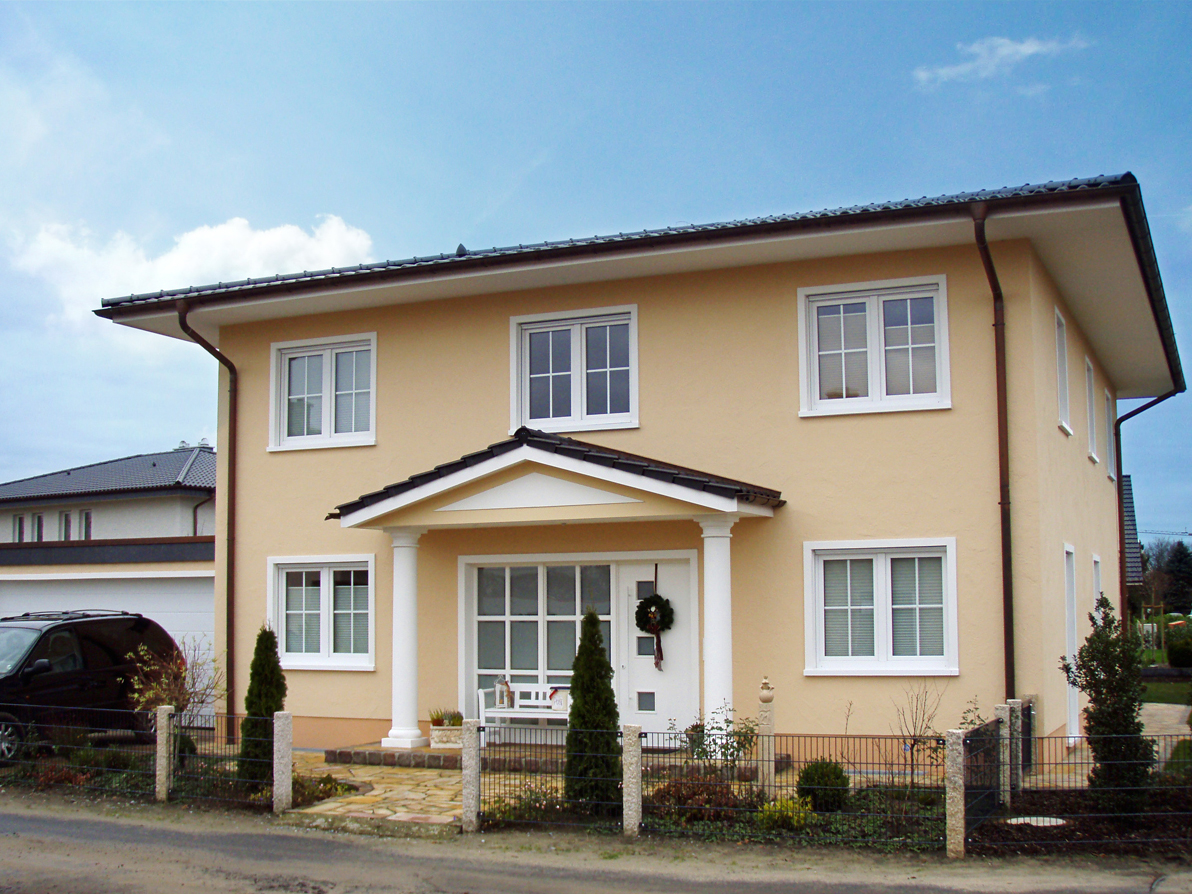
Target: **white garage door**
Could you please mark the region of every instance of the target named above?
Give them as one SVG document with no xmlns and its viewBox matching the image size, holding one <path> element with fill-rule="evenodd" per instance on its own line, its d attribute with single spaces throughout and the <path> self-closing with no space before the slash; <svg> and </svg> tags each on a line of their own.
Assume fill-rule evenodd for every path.
<svg viewBox="0 0 1192 894">
<path fill-rule="evenodd" d="M 158 577 L 86 577 L 26 575 L 7 577 L 0 574 L 0 618 L 35 611 L 60 611 L 98 609 L 139 613 L 157 622 L 178 641 L 185 639 L 201 642 L 209 655 L 214 639 L 214 575 Z"/>
</svg>

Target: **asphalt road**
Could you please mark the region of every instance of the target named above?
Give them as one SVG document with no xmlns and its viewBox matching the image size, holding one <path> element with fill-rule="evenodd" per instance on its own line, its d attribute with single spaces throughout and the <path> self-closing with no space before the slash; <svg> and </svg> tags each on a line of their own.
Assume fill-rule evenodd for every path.
<svg viewBox="0 0 1192 894">
<path fill-rule="evenodd" d="M 601 836 L 506 832 L 436 841 L 383 839 L 284 828 L 265 817 L 190 810 L 185 807 L 99 803 L 14 791 L 0 792 L 0 894 L 139 894 L 143 892 L 291 892 L 295 894 L 357 894 L 361 892 L 463 892 L 471 894 L 572 894 L 576 892 L 731 892 L 735 894 L 873 894 L 877 892 L 928 894 L 938 891 L 1011 892 L 1127 892 L 1192 893 L 1192 870 L 1185 864 L 1131 860 L 1057 859 L 949 862 L 937 856 L 874 855 L 849 851 L 822 851 L 665 841 L 626 842 Z"/>
</svg>

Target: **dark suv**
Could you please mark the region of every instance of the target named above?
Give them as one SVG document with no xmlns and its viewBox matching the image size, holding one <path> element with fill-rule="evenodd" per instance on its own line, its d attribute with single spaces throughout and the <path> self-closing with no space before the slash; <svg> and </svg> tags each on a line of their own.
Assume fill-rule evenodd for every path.
<svg viewBox="0 0 1192 894">
<path fill-rule="evenodd" d="M 159 624 L 138 614 L 119 612 L 78 611 L 74 612 L 36 612 L 0 619 L 0 765 L 18 756 L 31 724 L 52 723 L 54 716 L 84 717 L 86 726 L 136 725 L 132 714 L 104 714 L 100 709 L 131 710 L 129 683 L 135 665 L 131 657 L 142 644 L 155 654 L 165 658 L 178 652 L 177 644 Z"/>
</svg>

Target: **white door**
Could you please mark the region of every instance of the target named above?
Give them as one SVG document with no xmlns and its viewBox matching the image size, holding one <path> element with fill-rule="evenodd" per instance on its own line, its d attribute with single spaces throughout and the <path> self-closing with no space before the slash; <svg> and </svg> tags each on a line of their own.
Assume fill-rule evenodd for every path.
<svg viewBox="0 0 1192 894">
<path fill-rule="evenodd" d="M 640 724 L 646 732 L 666 732 L 672 725 L 681 730 L 696 720 L 699 707 L 699 691 L 696 601 L 692 596 L 692 569 L 690 561 L 672 559 L 655 562 L 622 562 L 617 565 L 616 606 L 614 613 L 619 641 L 617 674 L 617 693 L 622 723 Z M 634 620 L 638 601 L 655 592 L 670 600 L 675 614 L 674 627 L 662 634 L 663 658 L 660 670 L 655 665 L 655 641 L 653 636 L 638 629 Z"/>
</svg>

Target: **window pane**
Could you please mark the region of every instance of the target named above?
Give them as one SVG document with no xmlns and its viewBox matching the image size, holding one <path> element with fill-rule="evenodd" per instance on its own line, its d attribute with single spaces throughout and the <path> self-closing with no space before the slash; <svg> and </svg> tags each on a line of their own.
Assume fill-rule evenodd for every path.
<svg viewBox="0 0 1192 894">
<path fill-rule="evenodd" d="M 357 390 L 363 390 L 371 388 L 371 354 L 370 350 L 354 351 L 355 363 L 356 367 L 355 372 L 355 385 Z"/>
<path fill-rule="evenodd" d="M 576 566 L 551 566 L 546 568 L 547 596 L 547 615 L 565 615 L 574 617 L 576 613 Z"/>
<path fill-rule="evenodd" d="M 368 650 L 368 618 L 367 614 L 356 613 L 353 617 L 353 642 L 352 651 L 356 654 L 367 654 Z"/>
<path fill-rule="evenodd" d="M 852 646 L 851 655 L 860 657 L 874 657 L 874 613 L 872 609 L 862 609 L 851 612 L 851 628 Z"/>
<path fill-rule="evenodd" d="M 586 361 L 588 370 L 599 369 L 606 369 L 608 365 L 608 354 L 607 343 L 608 327 L 602 326 L 591 326 L 586 329 Z"/>
<path fill-rule="evenodd" d="M 825 627 L 825 655 L 829 657 L 845 657 L 849 655 L 849 637 L 848 633 L 849 619 L 848 610 L 830 609 L 825 611 L 824 621 Z"/>
<path fill-rule="evenodd" d="M 320 631 L 321 619 L 319 615 L 308 613 L 305 618 L 305 647 L 303 651 L 307 653 L 318 653 L 320 650 Z"/>
<path fill-rule="evenodd" d="M 551 379 L 551 418 L 563 418 L 571 415 L 571 375 L 553 375 Z"/>
<path fill-rule="evenodd" d="M 636 654 L 641 657 L 652 657 L 655 652 L 655 640 L 653 636 L 642 636 L 640 635 L 636 637 Z"/>
<path fill-rule="evenodd" d="M 838 399 L 844 397 L 843 368 L 843 360 L 841 354 L 821 354 L 819 358 L 819 398 L 824 399 Z"/>
<path fill-rule="evenodd" d="M 824 604 L 828 607 L 848 606 L 848 575 L 847 560 L 824 560 L 823 565 L 824 591 Z"/>
<path fill-rule="evenodd" d="M 322 400 L 321 396 L 316 396 L 307 398 L 306 429 L 306 434 L 311 435 L 316 435 L 321 434 L 322 412 Z"/>
<path fill-rule="evenodd" d="M 567 329 L 551 331 L 551 371 L 555 373 L 571 371 L 571 331 Z"/>
<path fill-rule="evenodd" d="M 914 605 L 916 601 L 917 584 L 916 579 L 916 558 L 892 558 L 890 563 L 891 571 L 891 582 L 892 604 L 896 606 L 903 605 Z"/>
<path fill-rule="evenodd" d="M 523 670 L 536 670 L 538 666 L 538 627 L 537 622 L 511 622 L 510 627 L 510 640 L 511 668 Z"/>
<path fill-rule="evenodd" d="M 628 331 L 630 326 L 626 323 L 608 326 L 609 344 L 609 362 L 610 368 L 629 368 L 629 342 Z"/>
<path fill-rule="evenodd" d="M 336 613 L 333 617 L 333 643 L 332 648 L 334 653 L 352 653 L 352 615 L 348 613 Z"/>
<path fill-rule="evenodd" d="M 629 386 L 629 369 L 615 369 L 609 372 L 609 413 L 628 413 L 630 409 Z"/>
<path fill-rule="evenodd" d="M 910 323 L 912 327 L 930 327 L 933 331 L 934 325 L 934 299 L 930 297 L 910 298 Z"/>
<path fill-rule="evenodd" d="M 544 376 L 542 377 L 531 377 L 529 385 L 530 419 L 550 418 L 550 377 Z"/>
<path fill-rule="evenodd" d="M 918 571 L 919 603 L 923 605 L 943 605 L 942 558 L 938 557 L 924 557 L 918 559 Z"/>
<path fill-rule="evenodd" d="M 610 615 L 611 603 L 611 565 L 596 565 L 594 566 L 581 566 L 581 612 L 585 613 L 589 610 L 593 610 L 599 615 Z"/>
<path fill-rule="evenodd" d="M 587 372 L 587 411 L 589 415 L 603 415 L 609 413 L 608 402 L 608 375 L 605 371 Z"/>
<path fill-rule="evenodd" d="M 532 332 L 529 336 L 529 371 L 532 376 L 550 373 L 550 332 Z"/>
<path fill-rule="evenodd" d="M 912 371 L 915 394 L 928 393 L 933 393 L 937 390 L 936 381 L 936 355 L 934 346 L 916 347 L 912 349 Z"/>
<path fill-rule="evenodd" d="M 908 304 L 906 299 L 888 299 L 883 302 L 883 316 L 886 329 L 907 327 L 909 323 L 908 310 Z"/>
<path fill-rule="evenodd" d="M 852 351 L 844 353 L 845 377 L 845 397 L 868 397 L 868 354 L 863 351 Z"/>
<path fill-rule="evenodd" d="M 841 305 L 822 305 L 817 308 L 817 325 L 818 345 L 819 351 L 839 351 L 842 347 L 841 322 Z"/>
<path fill-rule="evenodd" d="M 288 366 L 288 395 L 304 396 L 306 392 L 306 357 L 294 357 L 289 359 Z"/>
<path fill-rule="evenodd" d="M 920 655 L 927 656 L 942 656 L 944 652 L 943 619 L 943 608 L 920 608 L 919 613 L 919 637 Z"/>
<path fill-rule="evenodd" d="M 286 618 L 286 627 L 285 652 L 300 653 L 303 651 L 303 619 L 301 614 L 291 614 L 287 613 Z"/>
<path fill-rule="evenodd" d="M 864 304 L 852 304 L 843 306 L 843 346 L 846 350 L 853 349 L 865 349 L 867 345 L 866 309 Z"/>
<path fill-rule="evenodd" d="M 510 615 L 538 615 L 538 567 L 512 567 L 510 571 Z"/>
<path fill-rule="evenodd" d="M 849 561 L 850 581 L 850 603 L 854 606 L 872 606 L 874 602 L 873 559 L 854 559 Z"/>
<path fill-rule="evenodd" d="M 289 398 L 287 406 L 287 436 L 291 437 L 305 435 L 305 400 L 300 398 Z"/>
<path fill-rule="evenodd" d="M 547 623 L 547 670 L 566 671 L 571 670 L 575 655 L 576 647 L 576 626 L 574 621 L 555 621 Z"/>
<path fill-rule="evenodd" d="M 334 430 L 338 433 L 354 431 L 353 413 L 354 409 L 354 402 L 350 394 L 346 400 L 340 395 L 337 394 L 335 404 L 335 413 Z"/>
<path fill-rule="evenodd" d="M 905 395 L 911 393 L 911 360 L 909 348 L 887 349 L 885 353 L 886 365 L 886 395 Z"/>
<path fill-rule="evenodd" d="M 637 692 L 637 710 L 640 712 L 651 712 L 655 711 L 656 699 L 654 692 Z"/>
<path fill-rule="evenodd" d="M 477 664 L 478 668 L 503 670 L 505 666 L 505 622 L 479 622 L 477 626 Z"/>
<path fill-rule="evenodd" d="M 478 615 L 504 615 L 506 606 L 505 599 L 505 568 L 482 567 L 478 569 L 478 604 L 477 611 Z"/>
<path fill-rule="evenodd" d="M 335 391 L 340 392 L 346 392 L 355 390 L 354 380 L 355 374 L 355 363 L 354 352 L 337 352 L 335 356 Z"/>
<path fill-rule="evenodd" d="M 611 622 L 607 621 L 601 621 L 600 623 L 603 642 L 603 646 L 606 657 L 611 661 L 611 654 L 610 650 L 611 638 Z"/>
<path fill-rule="evenodd" d="M 355 409 L 355 419 L 356 431 L 367 431 L 371 428 L 370 395 L 368 391 L 356 393 L 354 397 Z"/>
<path fill-rule="evenodd" d="M 894 608 L 892 612 L 892 650 L 894 656 L 916 656 L 918 652 L 917 610 L 913 608 Z"/>
<path fill-rule="evenodd" d="M 320 354 L 311 355 L 306 358 L 307 385 L 306 392 L 308 395 L 317 394 L 322 394 L 323 390 L 323 373 L 322 369 L 323 361 L 323 356 Z"/>
</svg>

